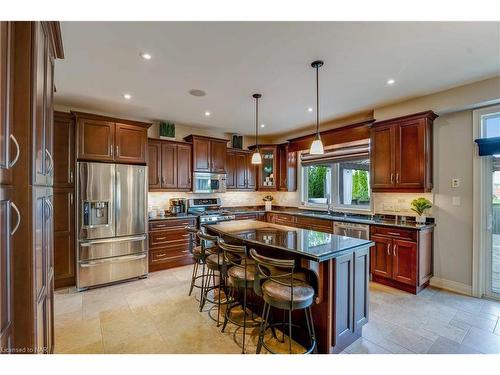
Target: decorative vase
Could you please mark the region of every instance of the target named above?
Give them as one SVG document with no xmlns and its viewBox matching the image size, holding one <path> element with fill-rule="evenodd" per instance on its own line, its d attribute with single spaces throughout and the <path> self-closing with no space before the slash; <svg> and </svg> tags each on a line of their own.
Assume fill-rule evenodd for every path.
<svg viewBox="0 0 500 375">
<path fill-rule="evenodd" d="M 424 215 L 419 215 L 421 216 L 416 216 L 415 219 L 416 223 L 421 224 L 425 224 L 426 222 L 426 216 Z"/>
<path fill-rule="evenodd" d="M 271 211 L 272 207 L 272 201 L 265 201 L 265 211 Z"/>
</svg>

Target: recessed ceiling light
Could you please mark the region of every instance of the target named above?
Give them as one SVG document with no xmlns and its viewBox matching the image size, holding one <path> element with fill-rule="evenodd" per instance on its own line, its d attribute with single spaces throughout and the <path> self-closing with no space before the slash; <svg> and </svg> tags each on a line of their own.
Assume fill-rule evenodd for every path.
<svg viewBox="0 0 500 375">
<path fill-rule="evenodd" d="M 146 60 L 150 60 L 152 58 L 151 54 L 143 52 L 144 53 L 140 53 L 140 57 L 141 57 Z"/>
<path fill-rule="evenodd" d="M 309 111 L 307 112 L 312 112 L 313 110 L 312 106 L 311 108 L 310 106 L 307 110 Z"/>
<path fill-rule="evenodd" d="M 206 115 L 207 117 L 211 115 L 212 114 L 208 111 L 206 111 L 205 113 L 205 117 Z"/>
<path fill-rule="evenodd" d="M 127 93 L 125 94 L 123 94 L 124 99 L 129 100 L 133 97 L 129 94 Z"/>
<path fill-rule="evenodd" d="M 260 127 L 263 128 L 265 127 L 265 124 L 261 124 Z"/>
<path fill-rule="evenodd" d="M 194 96 L 201 97 L 206 95 L 206 92 L 202 90 L 198 89 L 191 89 L 190 91 L 189 89 L 189 94 Z"/>
<path fill-rule="evenodd" d="M 387 85 L 393 85 L 395 82 L 395 80 L 393 79 L 388 79 L 387 81 Z"/>
</svg>

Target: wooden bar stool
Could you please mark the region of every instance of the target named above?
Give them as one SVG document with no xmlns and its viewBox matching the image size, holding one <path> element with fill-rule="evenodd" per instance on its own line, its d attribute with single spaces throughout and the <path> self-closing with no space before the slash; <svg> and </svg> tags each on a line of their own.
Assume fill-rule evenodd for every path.
<svg viewBox="0 0 500 375">
<path fill-rule="evenodd" d="M 297 310 L 304 310 L 307 328 L 311 344 L 310 347 L 302 354 L 308 354 L 312 352 L 317 352 L 317 345 L 315 336 L 314 325 L 311 308 L 314 300 L 314 289 L 302 280 L 296 278 L 294 274 L 295 268 L 295 260 L 288 260 L 271 258 L 260 255 L 253 249 L 250 249 L 250 255 L 255 260 L 256 266 L 256 273 L 254 287 L 257 293 L 263 297 L 264 303 L 256 353 L 259 354 L 263 345 L 270 353 L 277 354 L 267 346 L 264 340 L 265 331 L 283 323 L 276 323 L 270 324 L 269 319 L 270 311 L 272 307 L 288 312 L 288 323 L 289 353 L 293 352 L 291 346 L 292 340 L 292 327 L 300 327 L 292 322 L 292 311 Z"/>
<path fill-rule="evenodd" d="M 248 257 L 246 246 L 240 246 L 227 244 L 220 237 L 217 244 L 223 253 L 223 260 L 222 275 L 226 289 L 227 297 L 227 303 L 222 330 L 223 333 L 229 321 L 239 327 L 243 328 L 243 333 L 242 354 L 245 354 L 245 349 L 246 327 L 257 327 L 260 323 L 253 319 L 253 311 L 250 320 L 247 319 L 247 292 L 253 288 L 256 270 L 254 261 Z M 243 323 L 232 318 L 232 313 L 237 306 L 241 306 L 243 313 Z M 242 293 L 242 302 L 237 297 L 237 293 Z"/>
</svg>

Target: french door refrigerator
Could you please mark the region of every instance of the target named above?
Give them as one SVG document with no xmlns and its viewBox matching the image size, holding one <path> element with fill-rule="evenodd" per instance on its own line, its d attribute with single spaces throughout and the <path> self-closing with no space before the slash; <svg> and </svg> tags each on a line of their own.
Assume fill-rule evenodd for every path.
<svg viewBox="0 0 500 375">
<path fill-rule="evenodd" d="M 82 162 L 77 162 L 77 169 L 78 182 L 76 194 L 78 198 L 77 217 L 77 289 L 82 290 L 96 286 L 139 277 L 146 277 L 148 270 L 147 211 L 147 166 Z"/>
</svg>

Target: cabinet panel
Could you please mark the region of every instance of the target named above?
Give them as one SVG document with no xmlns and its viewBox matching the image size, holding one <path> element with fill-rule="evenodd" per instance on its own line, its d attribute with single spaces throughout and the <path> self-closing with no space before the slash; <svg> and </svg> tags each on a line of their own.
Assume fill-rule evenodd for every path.
<svg viewBox="0 0 500 375">
<path fill-rule="evenodd" d="M 32 214 L 33 226 L 33 234 L 34 266 L 35 298 L 39 300 L 46 287 L 47 273 L 47 251 L 45 237 L 45 218 L 46 212 L 45 187 L 33 188 L 33 210 Z"/>
<path fill-rule="evenodd" d="M 396 172 L 396 184 L 401 188 L 424 188 L 425 158 L 425 120 L 418 120 L 400 124 L 397 128 L 397 133 Z"/>
<path fill-rule="evenodd" d="M 371 164 L 372 188 L 390 188 L 395 186 L 395 129 L 391 126 L 373 130 L 371 136 Z"/>
<path fill-rule="evenodd" d="M 210 161 L 211 163 L 211 144 L 210 140 L 194 138 L 193 141 L 193 168 L 195 172 L 210 172 L 211 168 Z"/>
<path fill-rule="evenodd" d="M 161 188 L 161 172 L 162 174 L 161 165 L 161 142 L 149 141 L 148 146 L 148 158 L 147 162 L 148 166 L 148 181 L 149 189 Z"/>
<path fill-rule="evenodd" d="M 342 346 L 343 341 L 348 339 L 351 334 L 354 330 L 354 324 L 353 320 L 354 316 L 353 311 L 353 254 L 347 254 L 347 255 L 339 257 L 334 260 L 335 268 L 335 282 L 334 309 L 335 319 L 334 346 L 338 345 Z"/>
<path fill-rule="evenodd" d="M 126 124 L 116 123 L 115 128 L 115 142 L 116 146 L 115 155 L 115 161 L 126 163 L 139 163 L 141 164 L 146 162 L 147 129 L 144 127 Z"/>
<path fill-rule="evenodd" d="M 236 163 L 236 153 L 228 150 L 226 154 L 226 187 L 229 191 L 236 188 L 236 176 L 237 172 Z"/>
<path fill-rule="evenodd" d="M 11 40 L 12 36 L 11 26 L 10 22 L 1 21 L 0 24 L 0 184 L 10 184 L 12 181 L 12 171 L 9 165 L 11 161 L 11 156 L 16 152 L 16 148 L 11 139 L 12 125 L 12 82 L 11 78 L 12 60 Z M 13 152 L 11 152 L 11 145 L 14 146 Z"/>
<path fill-rule="evenodd" d="M 161 147 L 161 165 L 162 170 L 161 177 L 161 187 L 167 189 L 172 189 L 176 188 L 177 184 L 177 145 L 173 144 L 165 143 Z"/>
<path fill-rule="evenodd" d="M 403 240 L 393 239 L 393 279 L 399 282 L 411 285 L 417 285 L 417 243 Z"/>
<path fill-rule="evenodd" d="M 74 243 L 75 239 L 74 230 L 74 198 L 72 189 L 62 188 L 54 188 L 54 269 L 55 287 L 74 285 L 75 281 L 75 252 Z"/>
<path fill-rule="evenodd" d="M 369 286 L 368 282 L 369 278 L 369 248 L 364 248 L 353 253 L 354 261 L 354 273 L 353 280 L 354 284 L 353 288 L 354 294 L 353 300 L 354 306 L 353 305 L 354 323 L 354 330 L 358 331 L 362 326 L 368 322 L 369 306 L 368 296 L 369 294 Z"/>
<path fill-rule="evenodd" d="M 226 157 L 227 143 L 218 141 L 211 141 L 211 148 L 210 152 L 211 156 L 211 172 L 216 173 L 226 173 Z"/>
<path fill-rule="evenodd" d="M 192 149 L 191 145 L 182 145 L 180 143 L 177 147 L 177 190 L 190 191 L 191 189 L 191 182 L 192 170 L 191 165 L 192 153 Z"/>
<path fill-rule="evenodd" d="M 246 176 L 247 180 L 247 188 L 250 190 L 256 190 L 257 186 L 256 181 L 256 167 L 255 165 L 251 163 L 252 155 L 253 154 L 247 154 L 247 159 L 246 163 L 247 167 L 247 172 Z"/>
<path fill-rule="evenodd" d="M 107 161 L 114 161 L 114 152 L 115 124 L 112 122 L 81 118 L 77 120 L 78 134 L 78 159 L 86 160 Z"/>
<path fill-rule="evenodd" d="M 237 153 L 235 158 L 236 164 L 236 188 L 239 189 L 246 189 L 247 187 L 247 160 L 248 162 L 247 154 L 243 153 Z"/>
<path fill-rule="evenodd" d="M 45 93 L 44 97 L 45 101 L 45 119 L 44 123 L 45 141 L 45 163 L 46 185 L 49 186 L 53 186 L 54 181 L 53 133 L 54 121 L 53 99 L 54 85 L 53 81 L 54 69 L 54 60 L 49 48 L 47 45 L 46 58 Z"/>
<path fill-rule="evenodd" d="M 371 236 L 371 240 L 376 244 L 370 249 L 370 269 L 372 274 L 388 278 L 392 278 L 392 264 L 393 260 L 392 247 L 392 241 L 390 238 L 386 238 L 377 236 Z"/>
<path fill-rule="evenodd" d="M 55 112 L 54 117 L 53 144 L 54 172 L 54 185 L 60 187 L 74 187 L 74 166 L 75 162 L 74 143 L 75 138 L 74 133 L 74 122 L 71 115 L 65 113 Z"/>
</svg>

